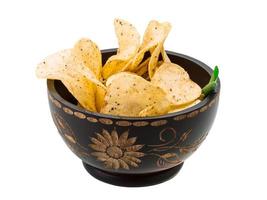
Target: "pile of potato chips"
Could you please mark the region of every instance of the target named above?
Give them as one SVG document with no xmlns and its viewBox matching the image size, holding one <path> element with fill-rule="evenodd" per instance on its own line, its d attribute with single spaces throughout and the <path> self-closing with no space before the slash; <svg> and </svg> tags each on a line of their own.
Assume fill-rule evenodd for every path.
<svg viewBox="0 0 267 200">
<path fill-rule="evenodd" d="M 114 25 L 119 47 L 116 54 L 110 57 L 102 67 L 101 51 L 94 42 L 88 39 L 81 39 L 70 49 L 63 50 L 49 56 L 40 63 L 37 67 L 36 74 L 38 78 L 61 80 L 68 90 L 78 101 L 81 106 L 87 110 L 111 115 L 140 117 L 159 115 L 179 111 L 194 105 L 200 102 L 201 88 L 194 82 L 190 78 L 187 72 L 180 66 L 171 62 L 166 53 L 163 44 L 171 29 L 171 25 L 167 22 L 160 23 L 160 22 L 153 20 L 149 22 L 141 42 L 140 35 L 134 26 L 125 20 L 115 19 Z M 150 56 L 147 59 L 145 54 Z"/>
</svg>

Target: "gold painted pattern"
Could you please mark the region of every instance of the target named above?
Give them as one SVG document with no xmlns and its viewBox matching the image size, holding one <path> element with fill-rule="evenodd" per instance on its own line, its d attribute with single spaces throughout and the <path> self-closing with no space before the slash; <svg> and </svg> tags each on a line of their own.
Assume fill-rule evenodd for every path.
<svg viewBox="0 0 267 200">
<path fill-rule="evenodd" d="M 61 105 L 57 100 L 53 99 L 52 101 L 56 107 L 61 108 Z"/>
<path fill-rule="evenodd" d="M 52 102 L 53 98 L 50 94 L 49 95 L 48 93 L 48 97 Z"/>
<path fill-rule="evenodd" d="M 149 125 L 149 122 L 145 121 L 135 121 L 137 122 L 133 122 L 133 126 L 140 127 L 146 126 Z"/>
<path fill-rule="evenodd" d="M 157 121 L 151 122 L 150 125 L 153 126 L 161 126 L 167 124 L 167 120 L 159 120 Z"/>
<path fill-rule="evenodd" d="M 109 125 L 113 124 L 113 121 L 110 119 L 104 118 L 100 118 L 98 119 L 100 123 L 107 125 Z"/>
<path fill-rule="evenodd" d="M 207 136 L 208 132 L 203 133 L 200 137 L 191 143 L 187 144 L 187 140 L 192 132 L 192 128 L 178 134 L 175 128 L 169 127 L 162 129 L 159 133 L 159 143 L 155 144 L 136 144 L 137 137 L 129 137 L 129 132 L 128 130 L 119 135 L 115 128 L 110 132 L 104 129 L 103 128 L 101 133 L 95 133 L 96 137 L 91 137 L 91 142 L 88 146 L 94 151 L 90 153 L 87 147 L 82 146 L 78 141 L 74 133 L 68 123 L 57 113 L 53 111 L 52 115 L 59 132 L 63 137 L 71 150 L 80 157 L 88 158 L 90 156 L 95 157 L 98 161 L 102 162 L 105 167 L 116 170 L 121 169 L 129 170 L 132 168 L 137 168 L 141 166 L 143 156 L 153 156 L 157 158 L 155 165 L 160 168 L 169 168 L 177 165 L 181 163 L 199 147 L 202 142 Z M 141 149 L 146 145 L 146 152 L 142 152 Z"/>
<path fill-rule="evenodd" d="M 76 137 L 69 124 L 64 120 L 62 116 L 55 112 L 53 112 L 52 117 L 58 130 L 58 131 L 60 134 L 64 139 L 68 147 L 76 154 L 80 157 L 84 157 L 86 158 L 90 156 L 91 155 L 87 153 L 87 148 L 83 146 L 78 142 Z"/>
<path fill-rule="evenodd" d="M 199 114 L 199 110 L 197 110 L 192 112 L 188 114 L 187 113 L 187 118 L 192 118 L 198 115 Z"/>
<path fill-rule="evenodd" d="M 186 115 L 179 115 L 173 118 L 175 121 L 179 121 L 184 119 L 188 116 Z"/>
<path fill-rule="evenodd" d="M 86 115 L 82 113 L 78 112 L 74 112 L 74 115 L 79 118 L 81 119 L 85 119 L 86 117 Z"/>
<path fill-rule="evenodd" d="M 96 137 L 92 137 L 91 140 L 92 143 L 88 145 L 96 152 L 92 152 L 91 155 L 96 157 L 99 161 L 103 162 L 106 168 L 111 168 L 116 170 L 120 168 L 128 170 L 132 167 L 137 168 L 141 162 L 140 158 L 144 156 L 145 154 L 139 151 L 145 145 L 136 145 L 135 143 L 138 137 L 132 137 L 128 138 L 129 134 L 128 131 L 126 131 L 120 135 L 119 135 L 115 129 L 110 133 L 107 130 L 103 129 L 101 134 L 99 133 L 96 134 Z"/>
<path fill-rule="evenodd" d="M 70 109 L 66 107 L 63 107 L 63 111 L 68 114 L 71 115 L 73 115 L 73 111 Z"/>
<path fill-rule="evenodd" d="M 164 129 L 159 133 L 159 137 L 160 143 L 158 144 L 146 145 L 149 149 L 146 154 L 146 156 L 154 156 L 158 157 L 157 163 L 156 163 L 158 167 L 163 168 L 167 168 L 175 166 L 181 163 L 191 154 L 197 149 L 206 137 L 208 133 L 208 132 L 205 133 L 199 138 L 192 143 L 190 144 L 186 144 L 186 142 L 189 136 L 192 132 L 192 129 L 189 129 L 181 134 L 180 133 L 177 137 L 177 133 L 175 129 L 171 127 L 168 127 Z M 169 152 L 171 149 L 174 152 Z M 169 151 L 167 153 L 163 153 L 167 151 Z"/>
<path fill-rule="evenodd" d="M 73 111 L 69 108 L 65 107 L 62 108 L 62 106 L 62 105 L 49 94 L 48 95 L 49 100 L 57 107 L 60 108 L 64 109 L 63 110 L 64 112 L 70 115 L 74 115 L 80 119 L 86 119 L 90 122 L 95 123 L 99 121 L 101 123 L 107 125 L 111 125 L 114 123 L 119 126 L 123 126 L 125 127 L 130 126 L 132 125 L 137 127 L 141 127 L 149 125 L 149 121 L 138 121 L 132 122 L 124 120 L 120 121 L 114 122 L 110 119 L 104 118 L 99 118 L 99 119 L 92 117 L 88 117 L 84 114 L 79 112 Z M 183 120 L 187 118 L 192 118 L 197 116 L 198 114 L 206 111 L 216 103 L 219 99 L 219 94 L 217 94 L 217 96 L 207 105 L 186 115 L 187 114 L 175 116 L 172 120 L 178 121 Z M 166 120 L 157 120 L 150 122 L 151 127 L 152 126 L 162 126 L 168 123 L 168 121 Z"/>
<path fill-rule="evenodd" d="M 207 105 L 203 107 L 200 109 L 200 112 L 206 112 L 204 111 L 208 110 L 208 106 Z"/>
<path fill-rule="evenodd" d="M 56 126 L 58 129 L 61 135 L 68 141 L 75 144 L 76 142 L 76 138 L 74 133 L 67 122 L 62 118 L 64 117 L 61 117 L 58 113 L 54 112 L 52 116 Z"/>
<path fill-rule="evenodd" d="M 87 117 L 87 120 L 90 122 L 92 122 L 95 123 L 99 121 L 95 118 L 91 117 Z"/>
<path fill-rule="evenodd" d="M 217 98 L 215 98 L 209 103 L 209 107 L 210 107 L 214 106 L 212 105 L 215 104 Z"/>
<path fill-rule="evenodd" d="M 118 121 L 117 120 L 116 125 L 121 126 L 130 126 L 133 124 L 131 122 L 127 121 Z"/>
</svg>

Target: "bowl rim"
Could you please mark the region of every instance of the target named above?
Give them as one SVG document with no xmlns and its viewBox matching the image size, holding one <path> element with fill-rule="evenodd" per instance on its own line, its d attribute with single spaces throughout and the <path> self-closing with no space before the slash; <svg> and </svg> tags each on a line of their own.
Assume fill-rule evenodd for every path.
<svg viewBox="0 0 267 200">
<path fill-rule="evenodd" d="M 140 117 L 120 116 L 112 115 L 95 112 L 92 112 L 79 107 L 69 102 L 62 97 L 61 96 L 56 90 L 54 86 L 54 84 L 55 80 L 47 79 L 47 90 L 50 95 L 61 103 L 67 106 L 75 111 L 101 118 L 105 118 L 119 120 L 158 120 L 165 119 L 171 117 L 175 117 L 181 115 L 187 114 L 199 109 L 207 105 L 220 94 L 220 80 L 218 77 L 217 87 L 216 87 L 214 92 L 210 94 L 203 100 L 199 103 L 191 107 L 178 112 L 168 113 L 163 115 L 144 117 Z M 204 69 L 211 76 L 213 72 L 213 71 L 209 66 L 202 62 L 192 57 L 179 53 L 172 51 L 168 51 L 168 50 L 165 52 L 169 55 L 181 57 L 195 63 L 196 64 L 200 67 Z M 101 50 L 101 53 L 110 53 L 116 51 L 116 48 L 110 48 L 112 49 L 107 49 Z"/>
</svg>

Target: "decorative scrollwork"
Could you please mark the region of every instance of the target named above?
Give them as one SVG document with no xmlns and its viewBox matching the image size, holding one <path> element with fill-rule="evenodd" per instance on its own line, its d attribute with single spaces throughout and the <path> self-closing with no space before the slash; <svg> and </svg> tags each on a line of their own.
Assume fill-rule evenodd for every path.
<svg viewBox="0 0 267 200">
<path fill-rule="evenodd" d="M 69 125 L 58 113 L 54 112 L 52 116 L 59 133 L 63 138 L 69 148 L 76 154 L 81 157 L 87 157 L 91 155 L 86 152 L 87 150 L 87 148 L 83 146 L 78 142 L 76 137 L 74 133 Z"/>
<path fill-rule="evenodd" d="M 103 129 L 103 133 L 96 133 L 96 136 L 91 138 L 92 143 L 88 145 L 95 151 L 91 152 L 86 145 L 86 147 L 80 144 L 75 134 L 68 123 L 57 113 L 53 111 L 53 118 L 59 132 L 62 136 L 71 150 L 81 158 L 87 158 L 91 155 L 104 163 L 106 167 L 117 170 L 118 169 L 127 169 L 140 167 L 143 157 L 148 156 L 156 157 L 155 165 L 160 168 L 169 168 L 177 165 L 181 163 L 201 145 L 202 141 L 207 137 L 208 132 L 206 132 L 199 138 L 193 141 L 190 135 L 193 130 L 190 128 L 180 133 L 173 127 L 167 127 L 161 130 L 158 134 L 158 143 L 152 144 L 136 144 L 137 136 L 129 137 L 128 136 L 129 129 L 120 135 L 115 129 L 110 132 Z M 102 123 L 110 123 L 110 122 L 102 119 Z M 118 121 L 124 126 L 124 122 Z M 86 119 L 93 121 L 93 119 L 89 118 Z"/>
<path fill-rule="evenodd" d="M 156 144 L 148 145 L 146 146 L 152 148 L 148 150 L 146 155 L 154 156 L 158 157 L 157 162 L 157 166 L 163 168 L 176 165 L 182 163 L 185 158 L 187 156 L 195 151 L 206 137 L 207 136 L 207 132 L 204 134 L 198 139 L 192 143 L 187 145 L 185 144 L 189 136 L 192 132 L 192 129 L 189 129 L 184 132 L 178 137 L 177 138 L 177 133 L 175 129 L 170 127 L 163 129 L 159 134 L 159 139 L 161 142 L 160 144 Z M 169 151 L 167 153 L 163 153 L 167 151 Z"/>
<path fill-rule="evenodd" d="M 159 136 L 159 140 L 163 143 L 151 145 L 147 145 L 150 147 L 162 147 L 167 145 L 173 142 L 176 138 L 176 132 L 174 128 L 169 127 L 167 128 L 166 128 L 161 131 L 160 130 Z M 167 139 L 163 137 L 166 135 L 171 135 L 171 138 L 167 140 Z"/>
</svg>

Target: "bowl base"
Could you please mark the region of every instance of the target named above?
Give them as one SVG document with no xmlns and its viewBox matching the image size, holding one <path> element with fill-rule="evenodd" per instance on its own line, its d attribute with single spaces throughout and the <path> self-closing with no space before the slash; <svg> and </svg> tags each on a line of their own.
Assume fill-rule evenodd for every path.
<svg viewBox="0 0 267 200">
<path fill-rule="evenodd" d="M 183 163 L 179 164 L 179 165 L 169 169 L 163 171 L 151 173 L 143 174 L 136 174 L 134 175 L 128 174 L 112 173 L 101 170 L 91 166 L 83 162 L 83 164 L 88 173 L 92 175 L 95 178 L 101 181 L 114 185 L 128 187 L 140 187 L 153 185 L 161 183 L 166 181 L 172 178 L 179 172 L 183 165 Z"/>
</svg>

